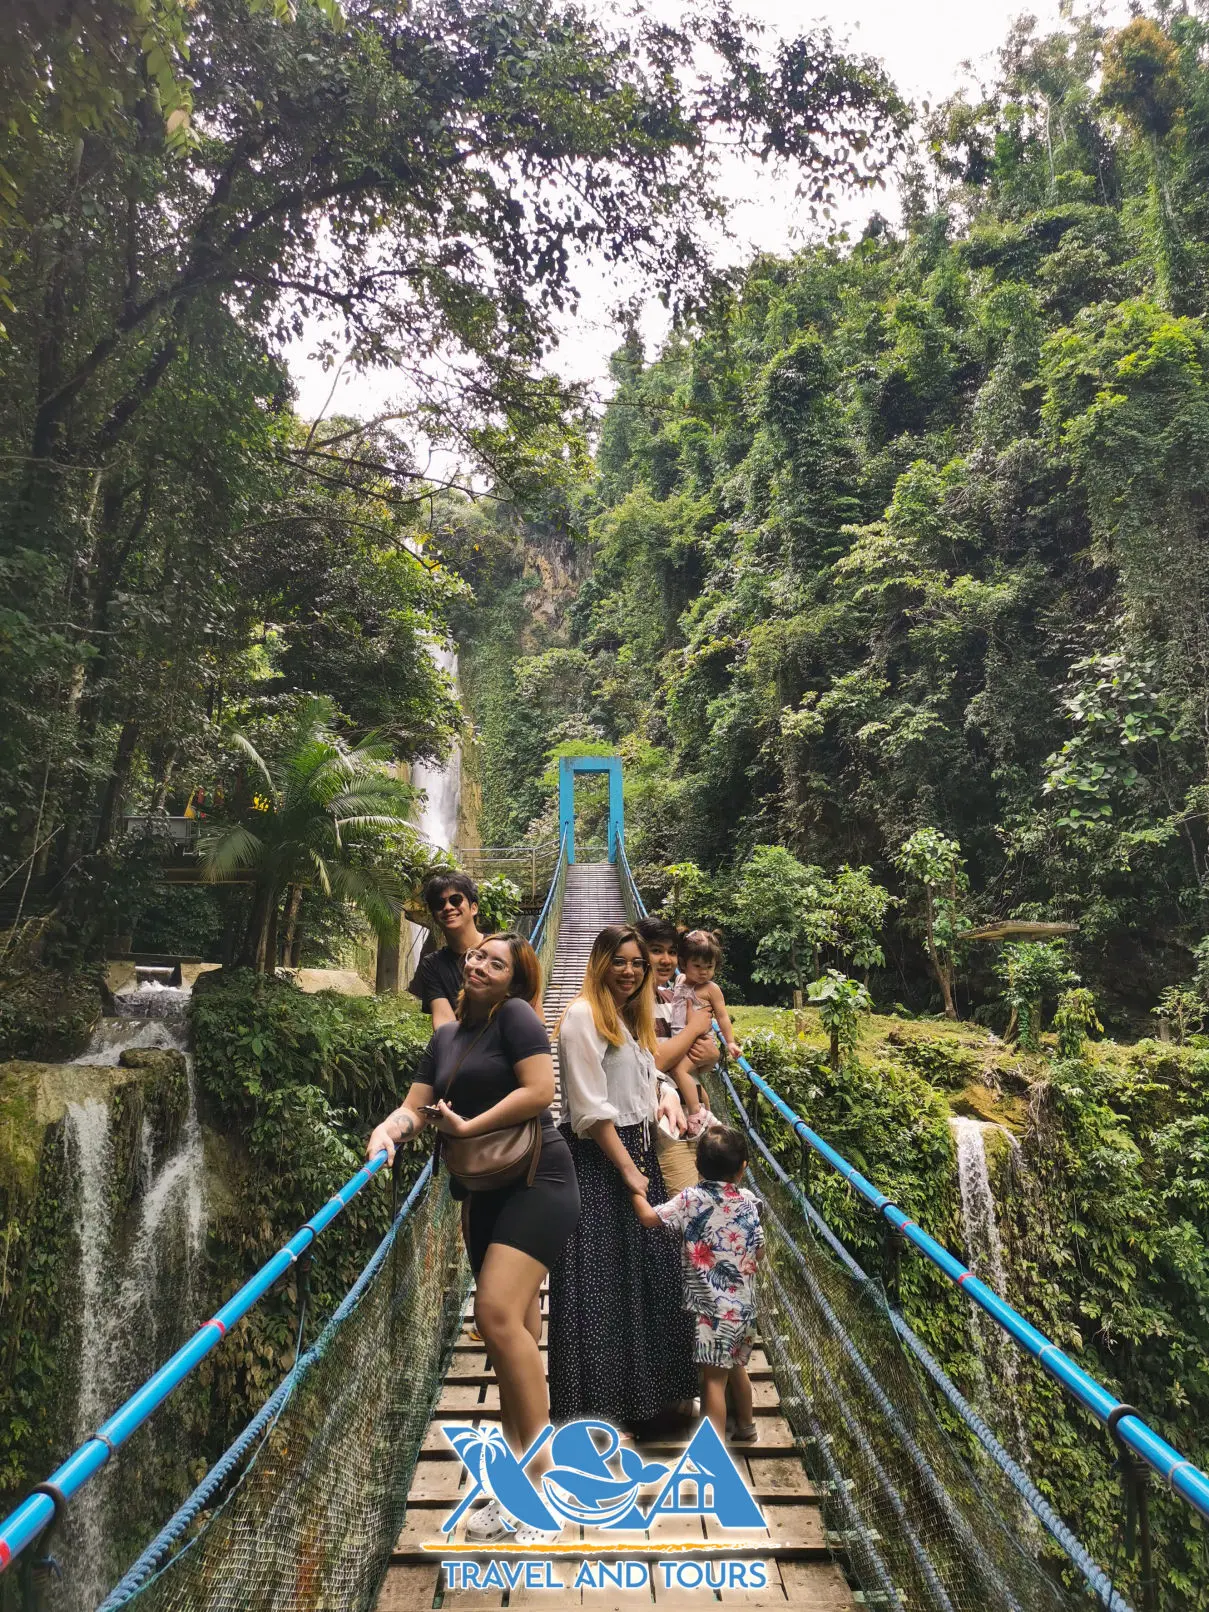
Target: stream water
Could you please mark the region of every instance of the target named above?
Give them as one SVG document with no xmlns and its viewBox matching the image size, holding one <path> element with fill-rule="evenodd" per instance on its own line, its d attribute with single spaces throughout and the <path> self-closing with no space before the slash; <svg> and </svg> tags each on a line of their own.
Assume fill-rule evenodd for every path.
<svg viewBox="0 0 1209 1612">
<path fill-rule="evenodd" d="M 204 1146 L 197 1112 L 194 1069 L 180 1010 L 189 993 L 186 988 L 142 987 L 118 999 L 123 1017 L 103 1020 L 78 1065 L 118 1065 L 122 1052 L 136 1047 L 180 1050 L 186 1061 L 187 1107 L 175 1144 L 158 1150 L 150 1123 L 144 1119 L 140 1143 L 139 1193 L 132 1210 L 119 1220 L 113 1202 L 113 1149 L 110 1105 L 97 1097 L 68 1105 L 66 1120 L 68 1164 L 76 1194 L 79 1262 L 78 1389 L 74 1420 L 75 1443 L 84 1442 L 197 1322 L 196 1276 L 205 1232 Z M 115 1567 L 111 1554 L 118 1508 L 124 1497 L 111 1461 L 84 1487 L 69 1509 L 61 1557 L 65 1577 L 54 1604 L 68 1612 L 90 1612 L 112 1585 Z M 175 1005 L 173 1017 L 164 1014 L 169 996 Z M 143 1005 L 156 1017 L 135 1016 Z"/>
<path fill-rule="evenodd" d="M 963 1232 L 968 1263 L 975 1274 L 1001 1297 L 1007 1300 L 1007 1273 L 995 1199 L 990 1180 L 985 1143 L 985 1130 L 992 1129 L 1008 1137 L 1013 1148 L 1020 1147 L 1015 1138 L 999 1127 L 969 1118 L 955 1117 L 950 1120 L 956 1149 Z M 1029 1449 L 1017 1392 L 1019 1365 L 1017 1346 L 979 1306 L 969 1305 L 971 1337 L 982 1380 L 980 1410 L 1022 1463 L 1028 1465 Z"/>
</svg>

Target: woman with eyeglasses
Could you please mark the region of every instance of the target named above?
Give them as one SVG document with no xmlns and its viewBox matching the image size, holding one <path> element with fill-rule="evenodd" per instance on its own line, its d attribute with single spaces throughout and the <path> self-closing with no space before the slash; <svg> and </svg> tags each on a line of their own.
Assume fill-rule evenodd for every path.
<svg viewBox="0 0 1209 1612">
<path fill-rule="evenodd" d="M 549 1114 L 556 1086 L 550 1041 L 541 1018 L 541 967 L 529 942 L 513 932 L 489 936 L 463 954 L 463 984 L 452 1020 L 435 1030 L 404 1101 L 370 1136 L 366 1156 L 385 1150 L 391 1163 L 397 1146 L 432 1121 L 444 1136 L 475 1137 L 541 1116 L 543 1144 L 531 1185 L 523 1178 L 497 1190 L 465 1192 L 454 1180 L 450 1189 L 468 1202 L 462 1224 L 469 1260 L 476 1277 L 475 1321 L 496 1370 L 505 1437 L 518 1453 L 528 1448 L 549 1421 L 549 1398 L 540 1350 L 540 1287 L 575 1228 L 580 1212 L 579 1189 L 567 1145 Z M 493 1499 L 470 1515 L 465 1535 L 474 1542 L 502 1539 L 514 1526 Z M 512 1539 L 522 1544 L 541 1544 L 546 1537 L 527 1525 L 517 1528 Z"/>
<path fill-rule="evenodd" d="M 667 1198 L 657 1158 L 655 1132 L 661 1111 L 678 1127 L 684 1120 L 674 1087 L 660 1076 L 655 1063 L 654 984 L 647 945 L 632 925 L 613 925 L 602 930 L 593 944 L 581 994 L 568 1006 L 557 1032 L 563 1103 L 563 1130 L 578 1179 L 583 1213 L 550 1276 L 549 1361 L 551 1412 L 555 1422 L 595 1415 L 632 1428 L 651 1421 L 667 1408 L 691 1400 L 696 1390 L 692 1318 L 683 1310 L 678 1250 L 670 1240 L 642 1228 L 631 1205 L 631 1193 L 641 1192 L 655 1205 Z"/>
<path fill-rule="evenodd" d="M 478 891 L 474 881 L 464 872 L 443 872 L 433 875 L 425 884 L 423 898 L 444 940 L 444 945 L 422 958 L 408 987 L 409 991 L 420 999 L 423 1012 L 431 1014 L 434 1030 L 454 1020 L 456 1004 L 462 987 L 464 957 L 468 949 L 480 946 L 484 938 L 477 927 Z"/>
</svg>

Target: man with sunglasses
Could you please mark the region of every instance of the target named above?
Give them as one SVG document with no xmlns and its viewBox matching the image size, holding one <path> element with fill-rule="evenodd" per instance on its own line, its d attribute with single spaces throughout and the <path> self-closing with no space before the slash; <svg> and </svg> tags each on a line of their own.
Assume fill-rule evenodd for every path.
<svg viewBox="0 0 1209 1612">
<path fill-rule="evenodd" d="M 424 886 L 423 897 L 446 943 L 421 960 L 407 989 L 420 1000 L 424 1012 L 431 1014 L 434 1031 L 454 1019 L 457 1000 L 462 988 L 463 963 L 466 951 L 481 945 L 484 937 L 477 927 L 478 891 L 474 881 L 464 872 L 441 872 L 432 876 Z"/>
</svg>

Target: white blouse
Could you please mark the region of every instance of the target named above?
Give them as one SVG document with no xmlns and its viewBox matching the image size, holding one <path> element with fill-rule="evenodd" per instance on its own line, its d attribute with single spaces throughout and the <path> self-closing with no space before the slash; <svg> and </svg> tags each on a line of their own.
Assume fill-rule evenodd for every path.
<svg viewBox="0 0 1209 1612">
<path fill-rule="evenodd" d="M 559 1030 L 558 1041 L 563 1114 L 568 1118 L 576 1135 L 583 1136 L 599 1122 L 609 1120 L 619 1127 L 654 1121 L 658 1104 L 658 1075 L 653 1056 L 638 1044 L 623 1022 L 623 1043 L 614 1048 L 596 1029 L 588 1002 L 580 997 L 566 1011 Z"/>
</svg>

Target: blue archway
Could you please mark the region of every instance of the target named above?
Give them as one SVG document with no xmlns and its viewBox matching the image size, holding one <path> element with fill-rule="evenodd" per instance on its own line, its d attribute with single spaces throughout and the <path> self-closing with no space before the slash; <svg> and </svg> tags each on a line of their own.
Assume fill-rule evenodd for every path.
<svg viewBox="0 0 1209 1612">
<path fill-rule="evenodd" d="M 559 763 L 559 823 L 560 839 L 566 835 L 569 863 L 575 863 L 574 786 L 576 773 L 607 773 L 609 786 L 608 861 L 616 862 L 618 844 L 624 837 L 624 815 L 621 758 L 616 756 L 563 756 Z"/>
</svg>

